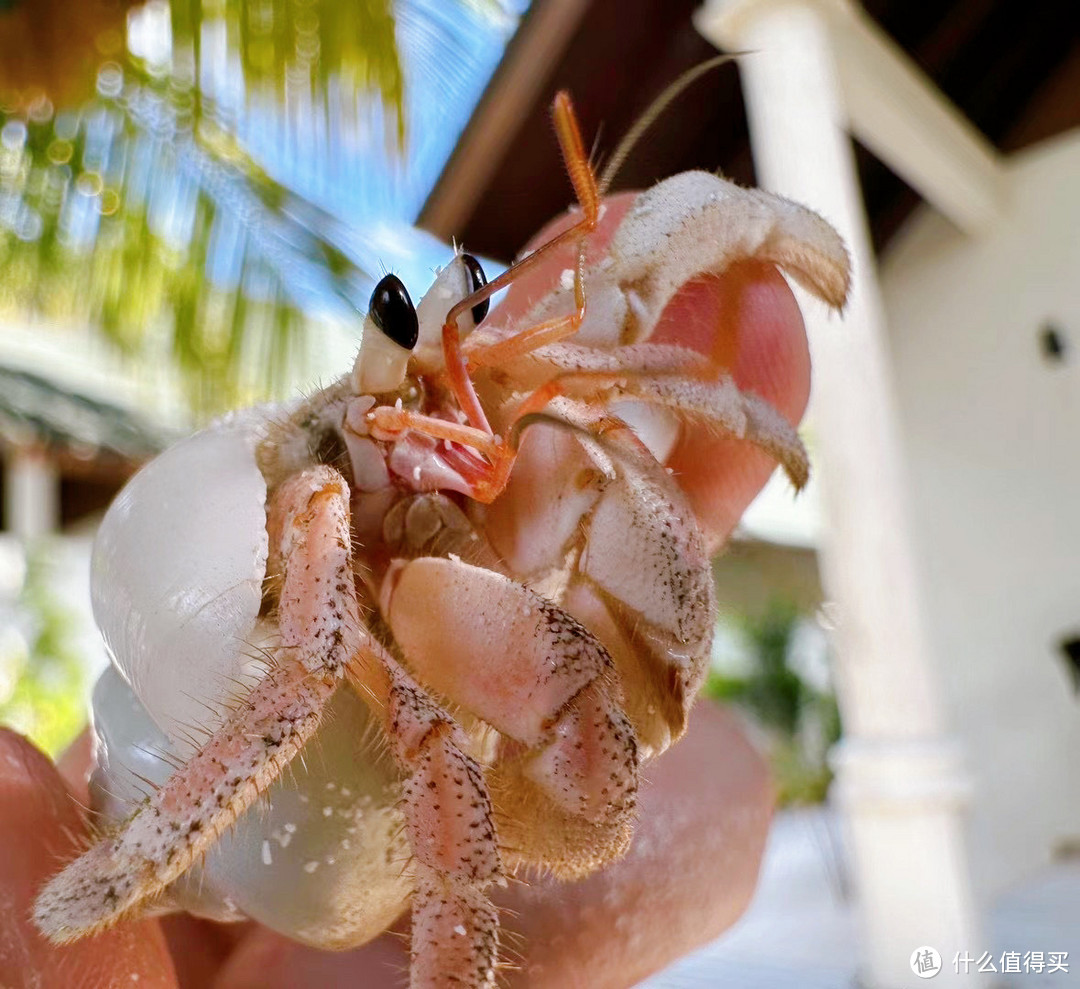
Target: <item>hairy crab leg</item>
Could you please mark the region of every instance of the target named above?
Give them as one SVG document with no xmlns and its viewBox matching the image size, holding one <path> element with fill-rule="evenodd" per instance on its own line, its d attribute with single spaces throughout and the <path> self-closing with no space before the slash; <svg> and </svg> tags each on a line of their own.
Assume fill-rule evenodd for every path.
<svg viewBox="0 0 1080 989">
<path fill-rule="evenodd" d="M 597 443 L 581 442 L 600 472 L 613 480 L 602 485 L 598 501 L 580 518 L 581 551 L 562 600 L 567 610 L 605 637 L 632 703 L 626 709 L 649 755 L 659 754 L 685 731 L 686 714 L 703 681 L 713 638 L 714 586 L 708 553 L 693 512 L 682 490 L 628 426 L 586 404 L 561 398 L 557 404 L 558 418 L 600 438 Z"/>
<path fill-rule="evenodd" d="M 627 366 L 611 371 L 565 371 L 541 386 L 521 403 L 511 422 L 511 435 L 560 395 L 586 403 L 602 403 L 605 407 L 614 401 L 633 399 L 671 410 L 682 420 L 698 422 L 709 428 L 753 443 L 781 464 L 796 490 L 802 490 L 809 478 L 809 456 L 795 428 L 766 401 L 751 393 L 742 392 L 728 373 L 704 378 L 689 374 L 649 374 L 627 361 Z M 645 351 L 650 345 L 641 343 L 634 350 Z M 599 350 L 597 355 L 612 356 Z"/>
<path fill-rule="evenodd" d="M 729 374 L 701 374 L 704 358 L 685 351 L 684 372 L 652 372 L 648 343 L 629 348 L 642 363 L 639 368 L 628 358 L 625 366 L 610 370 L 566 370 L 541 385 L 521 402 L 504 432 L 505 436 L 492 436 L 471 427 L 401 409 L 383 407 L 368 413 L 376 434 L 391 435 L 412 428 L 431 436 L 472 447 L 489 458 L 486 470 L 482 464 L 471 476 L 474 500 L 488 503 L 504 491 L 517 456 L 519 431 L 560 395 L 585 401 L 635 399 L 672 410 L 676 415 L 755 444 L 780 463 L 797 491 L 804 487 L 809 477 L 809 457 L 796 430 L 766 400 L 740 390 Z M 596 364 L 615 362 L 621 355 L 595 350 Z M 574 348 L 578 353 L 588 348 Z"/>
<path fill-rule="evenodd" d="M 55 942 L 67 942 L 112 925 L 183 874 L 275 779 L 314 733 L 323 708 L 335 688 L 337 681 L 309 673 L 299 661 L 287 660 L 260 682 L 237 710 L 186 765 L 176 773 L 141 806 L 116 836 L 101 840 L 46 885 L 35 904 L 34 919 L 40 929 Z"/>
<path fill-rule="evenodd" d="M 807 208 L 761 190 L 743 189 L 708 172 L 685 172 L 665 180 L 638 195 L 618 225 L 601 261 L 590 265 L 585 274 L 594 304 L 574 341 L 611 350 L 620 345 L 638 344 L 649 339 L 666 307 L 686 283 L 701 276 L 719 276 L 739 262 L 760 262 L 778 268 L 832 308 L 842 307 L 850 282 L 850 266 L 844 243 L 826 221 Z M 518 332 L 515 326 L 542 322 L 573 304 L 570 286 L 556 286 L 510 326 L 500 326 L 495 313 L 463 345 L 471 365 L 484 364 L 484 351 Z M 722 368 L 730 341 L 721 333 L 704 342 L 702 349 L 713 367 Z"/>
<path fill-rule="evenodd" d="M 533 586 L 552 587 L 559 604 L 605 643 L 623 686 L 624 710 L 635 730 L 643 759 L 659 754 L 684 732 L 687 710 L 703 679 L 712 640 L 714 606 L 711 570 L 703 537 L 685 493 L 627 424 L 597 406 L 562 396 L 552 399 L 549 412 L 528 434 L 505 496 L 485 511 L 488 537 L 512 574 Z M 542 512 L 521 512 L 515 508 L 524 499 L 550 508 Z"/>
<path fill-rule="evenodd" d="M 407 833 L 414 860 L 416 886 L 413 897 L 412 989 L 431 989 L 448 984 L 479 989 L 493 984 L 498 958 L 498 917 L 484 890 L 503 875 L 487 789 L 480 766 L 467 753 L 467 741 L 461 728 L 445 713 L 358 622 L 352 622 L 353 634 L 348 636 L 347 679 L 382 722 L 394 756 L 406 775 L 401 796 Z M 348 580 L 341 573 L 333 585 L 317 575 L 303 601 L 286 598 L 289 586 L 287 577 L 281 603 L 290 602 L 289 614 L 314 623 L 323 614 L 355 613 L 356 605 L 348 543 L 348 493 L 335 491 L 335 516 L 345 519 L 337 551 L 344 551 Z M 282 634 L 287 637 L 290 628 L 283 613 L 281 620 Z"/>
<path fill-rule="evenodd" d="M 141 805 L 117 834 L 102 839 L 51 881 L 38 897 L 34 917 L 40 929 L 55 941 L 67 941 L 113 924 L 184 873 L 282 772 L 314 732 L 358 639 L 359 623 L 354 593 L 329 593 L 342 586 L 352 589 L 348 516 L 348 488 L 337 473 L 326 467 L 301 473 L 282 484 L 271 499 L 269 526 L 282 576 L 279 608 L 282 643 L 275 666 L 236 707 L 193 757 Z"/>
<path fill-rule="evenodd" d="M 550 600 L 499 574 L 452 559 L 425 557 L 396 565 L 385 581 L 381 609 L 415 672 L 435 691 L 491 725 L 511 741 L 496 760 L 494 792 L 498 811 L 500 796 L 529 806 L 500 809 L 498 820 L 514 833 L 533 829 L 532 846 L 545 842 L 550 846 L 531 858 L 567 875 L 583 873 L 621 853 L 628 843 L 636 793 L 638 758 L 634 731 L 619 707 L 619 684 L 607 650 L 593 634 Z"/>
<path fill-rule="evenodd" d="M 333 469 L 321 465 L 288 478 L 272 495 L 268 524 L 272 547 L 268 570 L 277 588 L 281 646 L 276 667 L 251 691 L 201 749 L 138 809 L 117 834 L 100 841 L 47 885 L 38 899 L 34 915 L 39 927 L 54 940 L 67 941 L 115 923 L 183 874 L 279 775 L 315 732 L 324 707 L 345 674 L 385 725 L 394 756 L 409 774 L 402 789 L 406 825 L 415 861 L 412 989 L 431 989 L 448 984 L 449 973 L 469 973 L 451 980 L 455 986 L 491 986 L 498 962 L 497 914 L 483 890 L 502 875 L 488 794 L 480 767 L 466 752 L 467 743 L 461 728 L 427 696 L 361 625 L 353 580 L 347 484 Z"/>
<path fill-rule="evenodd" d="M 402 801 L 407 833 L 414 860 L 415 888 L 412 902 L 411 989 L 453 986 L 462 989 L 484 989 L 494 984 L 498 963 L 498 916 L 485 891 L 489 885 L 502 879 L 503 873 L 487 787 L 479 764 L 468 754 L 465 733 L 449 715 L 439 707 L 376 641 L 369 638 L 348 668 L 349 680 L 383 720 L 393 755 L 407 775 L 402 787 Z M 378 703 L 379 695 L 385 690 L 385 704 Z"/>
</svg>

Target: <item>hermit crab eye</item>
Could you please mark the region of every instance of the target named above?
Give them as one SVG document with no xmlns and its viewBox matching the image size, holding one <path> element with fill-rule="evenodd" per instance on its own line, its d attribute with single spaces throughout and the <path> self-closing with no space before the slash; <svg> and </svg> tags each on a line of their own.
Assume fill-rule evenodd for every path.
<svg viewBox="0 0 1080 989">
<path fill-rule="evenodd" d="M 470 292 L 474 292 L 487 284 L 485 273 L 476 258 L 469 254 L 465 253 L 460 257 L 468 275 L 471 285 Z M 475 325 L 479 325 L 488 314 L 490 299 L 485 299 L 473 306 L 471 311 Z"/>
<path fill-rule="evenodd" d="M 376 326 L 395 343 L 408 350 L 412 350 L 418 341 L 419 329 L 417 313 L 407 290 L 402 282 L 392 274 L 388 274 L 379 281 L 372 294 L 369 306 L 369 315 Z"/>
</svg>

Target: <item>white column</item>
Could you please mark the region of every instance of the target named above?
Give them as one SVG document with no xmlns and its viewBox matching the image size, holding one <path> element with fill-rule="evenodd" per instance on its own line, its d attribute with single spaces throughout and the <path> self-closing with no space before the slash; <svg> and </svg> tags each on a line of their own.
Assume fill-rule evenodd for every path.
<svg viewBox="0 0 1080 989">
<path fill-rule="evenodd" d="M 3 461 L 4 475 L 4 509 L 3 528 L 26 543 L 55 532 L 59 523 L 59 477 L 53 465 L 42 452 L 30 450 L 15 450 L 6 454 Z"/>
<path fill-rule="evenodd" d="M 887 347 L 886 326 L 824 7 L 813 0 L 713 0 L 699 13 L 698 29 L 725 50 L 746 52 L 740 63 L 758 177 L 763 186 L 815 208 L 842 233 L 852 254 L 854 287 L 842 321 L 802 295 L 814 366 L 812 414 L 817 431 L 826 526 L 820 554 L 825 588 L 835 605 L 837 680 L 846 734 L 836 758 L 838 786 L 851 840 L 864 934 L 864 979 L 875 989 L 900 989 L 917 983 L 908 962 L 914 949 L 927 944 L 941 952 L 944 965 L 934 984 L 980 985 L 981 976 L 953 974 L 954 953 L 984 948 L 971 892 L 962 827 L 967 788 L 956 745 L 945 736 L 941 701 L 922 624 L 905 493 L 907 489 Z"/>
</svg>

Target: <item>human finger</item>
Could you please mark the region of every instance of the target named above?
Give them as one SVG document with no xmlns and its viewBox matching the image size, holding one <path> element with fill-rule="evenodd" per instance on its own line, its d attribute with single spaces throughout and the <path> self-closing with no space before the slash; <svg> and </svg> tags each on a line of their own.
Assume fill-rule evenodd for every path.
<svg viewBox="0 0 1080 989">
<path fill-rule="evenodd" d="M 723 341 L 724 365 L 742 392 L 756 394 L 774 407 L 793 427 L 799 423 L 806 408 L 810 387 L 810 359 L 804 323 L 793 293 L 778 270 L 770 264 L 755 260 L 735 262 L 719 276 L 697 279 L 684 285 L 666 308 L 651 339 L 659 343 L 679 343 L 706 352 L 716 339 Z M 700 428 L 683 430 L 666 463 L 689 496 L 712 553 L 720 548 L 777 466 L 774 458 L 745 440 Z"/>
<path fill-rule="evenodd" d="M 806 408 L 810 386 L 810 358 L 804 323 L 793 293 L 775 266 L 756 260 L 735 261 L 722 273 L 688 281 L 668 304 L 650 338 L 650 342 L 677 344 L 707 354 L 732 376 L 739 388 L 767 400 L 794 426 L 798 424 Z M 712 552 L 720 548 L 777 465 L 773 459 L 749 442 L 704 428 L 685 428 L 666 463 L 689 496 Z M 513 283 L 499 312 L 504 321 L 521 317 L 574 263 L 576 247 L 568 243 L 553 251 L 551 257 Z M 600 258 L 637 194 L 623 193 L 606 199 L 599 223 L 587 239 L 589 257 Z M 529 243 L 532 250 L 575 221 L 574 213 L 554 220 Z"/>
<path fill-rule="evenodd" d="M 177 984 L 169 954 L 158 924 L 150 921 L 120 925 L 115 929 L 62 946 L 52 944 L 39 933 L 30 918 L 34 899 L 47 879 L 77 851 L 86 834 L 86 821 L 66 783 L 47 758 L 25 739 L 12 732 L 0 729 L 0 836 L 4 849 L 0 859 L 0 927 L 5 935 L 0 941 L 0 985 L 7 987 L 73 987 L 99 989 L 138 982 L 140 989 L 175 989 Z"/>
</svg>

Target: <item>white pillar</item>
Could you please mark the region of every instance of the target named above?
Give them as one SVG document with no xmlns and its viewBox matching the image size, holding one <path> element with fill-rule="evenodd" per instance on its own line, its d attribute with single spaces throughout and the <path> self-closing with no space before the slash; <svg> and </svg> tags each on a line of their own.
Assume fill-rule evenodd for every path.
<svg viewBox="0 0 1080 989">
<path fill-rule="evenodd" d="M 4 456 L 4 509 L 3 528 L 25 543 L 56 532 L 59 522 L 59 478 L 54 466 L 42 452 L 31 450 L 13 450 Z"/>
<path fill-rule="evenodd" d="M 865 941 L 865 981 L 875 989 L 898 989 L 916 984 L 909 963 L 914 948 L 929 944 L 941 953 L 944 965 L 934 984 L 980 985 L 981 975 L 952 973 L 955 953 L 983 949 L 970 883 L 963 832 L 967 786 L 956 745 L 946 738 L 940 697 L 923 628 L 906 498 L 907 489 L 887 346 L 886 325 L 824 9 L 830 0 L 711 0 L 699 14 L 698 28 L 725 50 L 746 52 L 740 63 L 758 179 L 763 186 L 815 208 L 841 232 L 851 251 L 854 273 L 853 292 L 841 321 L 802 295 L 814 366 L 812 413 L 817 432 L 826 527 L 820 555 L 826 591 L 835 604 L 837 680 L 846 734 L 836 758 L 838 786 L 851 840 Z"/>
</svg>

